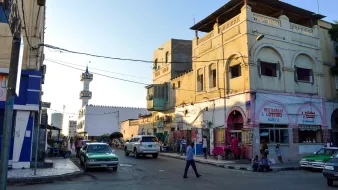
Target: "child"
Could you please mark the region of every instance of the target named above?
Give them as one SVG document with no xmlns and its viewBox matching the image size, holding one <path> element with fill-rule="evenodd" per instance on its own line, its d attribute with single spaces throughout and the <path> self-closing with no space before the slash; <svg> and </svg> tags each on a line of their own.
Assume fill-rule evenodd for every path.
<svg viewBox="0 0 338 190">
<path fill-rule="evenodd" d="M 280 144 L 277 144 L 275 151 L 276 151 L 276 154 L 278 158 L 279 162 L 283 164 L 282 155 L 282 153 L 280 149 Z"/>
<path fill-rule="evenodd" d="M 259 167 L 259 159 L 257 154 L 252 160 L 251 162 L 253 171 L 257 171 Z"/>
</svg>

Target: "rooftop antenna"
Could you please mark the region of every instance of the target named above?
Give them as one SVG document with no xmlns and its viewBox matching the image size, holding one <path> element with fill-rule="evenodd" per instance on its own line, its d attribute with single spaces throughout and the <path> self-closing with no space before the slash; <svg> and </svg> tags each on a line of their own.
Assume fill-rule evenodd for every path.
<svg viewBox="0 0 338 190">
<path fill-rule="evenodd" d="M 319 15 L 320 11 L 320 5 L 319 0 L 317 0 L 318 13 Z"/>
</svg>

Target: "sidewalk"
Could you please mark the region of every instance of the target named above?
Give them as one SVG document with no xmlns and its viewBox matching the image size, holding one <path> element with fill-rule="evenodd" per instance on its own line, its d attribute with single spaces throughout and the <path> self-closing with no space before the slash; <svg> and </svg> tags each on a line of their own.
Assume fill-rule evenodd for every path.
<svg viewBox="0 0 338 190">
<path fill-rule="evenodd" d="M 230 169 L 241 170 L 252 171 L 251 165 L 249 160 L 241 160 L 237 161 L 233 160 L 226 160 L 206 159 L 204 157 L 200 156 L 195 156 L 195 162 L 205 164 L 207 164 L 219 167 Z M 274 171 L 281 171 L 296 170 L 300 170 L 301 168 L 299 164 L 297 163 L 285 163 L 283 164 L 275 164 L 271 165 L 271 169 Z M 165 153 L 161 152 L 160 155 L 161 156 L 185 160 L 185 156 L 181 156 L 176 153 Z"/>
<path fill-rule="evenodd" d="M 34 184 L 39 183 L 47 183 L 52 182 L 56 180 L 65 180 L 83 175 L 83 171 L 76 166 L 70 159 L 58 158 L 49 158 L 48 160 L 52 161 L 53 163 L 53 168 L 38 168 L 36 174 L 36 176 L 34 176 L 34 170 L 33 168 L 27 169 L 14 169 L 8 170 L 8 180 L 7 180 L 9 184 L 26 183 Z"/>
</svg>

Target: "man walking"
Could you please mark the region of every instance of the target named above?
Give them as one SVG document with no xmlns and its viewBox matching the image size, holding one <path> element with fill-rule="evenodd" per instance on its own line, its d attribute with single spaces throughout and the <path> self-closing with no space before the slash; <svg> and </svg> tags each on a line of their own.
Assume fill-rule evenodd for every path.
<svg viewBox="0 0 338 190">
<path fill-rule="evenodd" d="M 186 154 L 186 145 L 187 145 L 186 141 L 184 137 L 182 137 L 181 144 L 181 149 L 180 153 L 182 154 L 180 154 L 182 157 L 183 153 Z"/>
<path fill-rule="evenodd" d="M 194 159 L 194 142 L 191 142 L 189 146 L 187 147 L 186 152 L 186 165 L 184 174 L 183 178 L 188 178 L 187 175 L 188 170 L 190 166 L 191 165 L 195 173 L 197 178 L 201 177 L 201 176 L 197 171 L 197 170 Z"/>
</svg>

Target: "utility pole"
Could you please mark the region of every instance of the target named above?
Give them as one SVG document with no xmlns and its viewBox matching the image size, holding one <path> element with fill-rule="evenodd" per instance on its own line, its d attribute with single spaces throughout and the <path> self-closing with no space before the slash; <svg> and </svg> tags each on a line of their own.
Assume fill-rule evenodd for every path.
<svg viewBox="0 0 338 190">
<path fill-rule="evenodd" d="M 0 175 L 0 190 L 6 190 L 7 184 L 8 161 L 9 157 L 10 147 L 10 141 L 12 136 L 13 112 L 15 96 L 15 91 L 17 79 L 18 67 L 20 50 L 21 42 L 21 20 L 18 13 L 18 5 L 9 0 L 5 1 L 5 10 L 12 10 L 8 17 L 10 27 L 13 37 L 11 55 L 9 70 L 8 82 L 5 109 L 2 140 L 1 152 Z"/>
<path fill-rule="evenodd" d="M 118 129 L 119 131 L 121 127 L 120 126 L 120 120 L 119 115 L 119 111 L 117 111 L 117 119 L 118 125 Z"/>
</svg>

